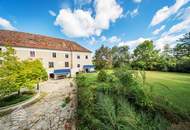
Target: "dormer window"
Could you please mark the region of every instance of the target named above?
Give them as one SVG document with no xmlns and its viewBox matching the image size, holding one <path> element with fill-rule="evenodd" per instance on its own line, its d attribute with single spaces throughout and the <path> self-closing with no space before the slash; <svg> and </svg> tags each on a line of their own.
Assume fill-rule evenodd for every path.
<svg viewBox="0 0 190 130">
<path fill-rule="evenodd" d="M 35 51 L 30 51 L 30 57 L 35 57 Z"/>
</svg>

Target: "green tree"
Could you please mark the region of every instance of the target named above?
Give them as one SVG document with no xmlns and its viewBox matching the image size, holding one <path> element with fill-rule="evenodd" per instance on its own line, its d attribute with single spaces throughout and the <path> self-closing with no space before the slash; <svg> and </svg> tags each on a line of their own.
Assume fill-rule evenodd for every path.
<svg viewBox="0 0 190 130">
<path fill-rule="evenodd" d="M 111 68 L 112 64 L 112 60 L 111 49 L 102 45 L 98 50 L 96 50 L 94 58 L 94 63 L 96 67 L 96 69 Z"/>
<path fill-rule="evenodd" d="M 6 51 L 2 52 L 0 52 L 0 57 L 3 61 L 2 65 L 0 67 L 0 96 L 1 98 L 14 92 L 18 91 L 18 94 L 20 94 L 20 89 L 23 88 L 33 89 L 36 83 L 40 81 L 40 79 L 44 80 L 47 79 L 47 74 L 40 61 L 38 60 L 28 61 L 30 60 L 25 61 L 21 61 L 17 59 L 17 57 L 13 54 L 15 54 L 15 50 L 14 49 L 10 47 L 6 47 Z"/>
<path fill-rule="evenodd" d="M 184 56 L 190 57 L 190 32 L 186 34 L 182 37 L 184 38 L 181 38 L 177 41 L 178 43 L 174 49 L 174 53 L 175 57 L 179 59 L 183 57 Z"/>
<path fill-rule="evenodd" d="M 0 88 L 1 86 L 0 90 L 1 96 L 7 95 L 13 92 L 18 91 L 20 90 L 23 78 L 24 78 L 21 70 L 23 69 L 22 63 L 18 61 L 17 57 L 14 56 L 14 49 L 10 47 L 6 47 L 7 51 L 3 52 L 0 53 L 0 56 L 3 61 L 3 62 L 0 68 Z"/>
<path fill-rule="evenodd" d="M 127 46 L 123 46 L 119 47 L 115 46 L 112 48 L 112 65 L 115 67 L 119 67 L 129 64 L 130 58 L 129 47 Z"/>
<path fill-rule="evenodd" d="M 174 49 L 174 55 L 177 59 L 176 67 L 176 71 L 183 72 L 190 72 L 190 32 L 186 34 L 182 37 L 184 38 L 180 38 L 178 41 L 178 43 Z"/>
<path fill-rule="evenodd" d="M 163 49 L 162 53 L 161 53 L 157 67 L 158 70 L 165 71 L 175 71 L 176 62 L 176 58 L 173 56 L 173 52 L 172 48 L 170 48 L 169 44 L 166 44 Z"/>
<path fill-rule="evenodd" d="M 134 51 L 133 59 L 133 63 L 132 66 L 136 68 L 139 68 L 147 70 L 151 70 L 155 69 L 156 64 L 157 65 L 159 58 L 159 51 L 154 49 L 153 41 L 151 41 L 147 40 L 142 43 L 143 44 L 138 45 Z"/>
</svg>

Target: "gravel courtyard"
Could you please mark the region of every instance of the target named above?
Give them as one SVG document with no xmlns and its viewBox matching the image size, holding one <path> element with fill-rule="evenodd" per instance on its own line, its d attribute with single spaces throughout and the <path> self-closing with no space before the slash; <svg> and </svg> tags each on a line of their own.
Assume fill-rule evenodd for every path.
<svg viewBox="0 0 190 130">
<path fill-rule="evenodd" d="M 30 107 L 23 108 L 19 108 L 11 113 L 2 117 L 0 117 L 0 130 L 75 130 L 75 122 L 74 118 L 76 109 L 76 91 L 75 84 L 73 87 L 70 83 L 74 84 L 73 79 L 63 79 L 61 80 L 50 80 L 41 84 L 41 92 L 47 94 L 46 96 L 36 103 L 29 106 Z M 69 95 L 71 98 L 71 100 L 69 104 L 68 104 L 64 107 L 62 107 L 62 105 L 64 98 Z"/>
</svg>

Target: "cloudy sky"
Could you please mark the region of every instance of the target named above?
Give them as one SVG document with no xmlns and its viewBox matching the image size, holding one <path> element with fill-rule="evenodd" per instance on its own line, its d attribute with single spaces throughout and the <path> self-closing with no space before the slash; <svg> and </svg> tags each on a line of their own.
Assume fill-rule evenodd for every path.
<svg viewBox="0 0 190 130">
<path fill-rule="evenodd" d="M 172 47 L 175 43 L 175 41 L 185 33 L 190 31 L 190 0 L 0 0 L 0 29 L 13 30 L 46 35 L 66 39 L 73 40 L 93 51 L 100 47 L 103 44 L 110 47 L 115 45 L 119 46 L 128 45 L 132 49 L 143 41 L 147 39 L 153 40 L 156 47 L 158 48 L 162 48 L 164 44 L 169 43 Z"/>
</svg>

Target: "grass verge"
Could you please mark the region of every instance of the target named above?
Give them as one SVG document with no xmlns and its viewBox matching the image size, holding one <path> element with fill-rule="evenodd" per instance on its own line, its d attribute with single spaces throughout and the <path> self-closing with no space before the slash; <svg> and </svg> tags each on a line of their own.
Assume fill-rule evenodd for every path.
<svg viewBox="0 0 190 130">
<path fill-rule="evenodd" d="M 20 102 L 22 102 L 31 98 L 36 94 L 32 92 L 24 92 L 20 95 L 16 94 L 9 96 L 6 97 L 0 100 L 0 108 L 3 107 L 4 107 L 16 104 Z"/>
</svg>

